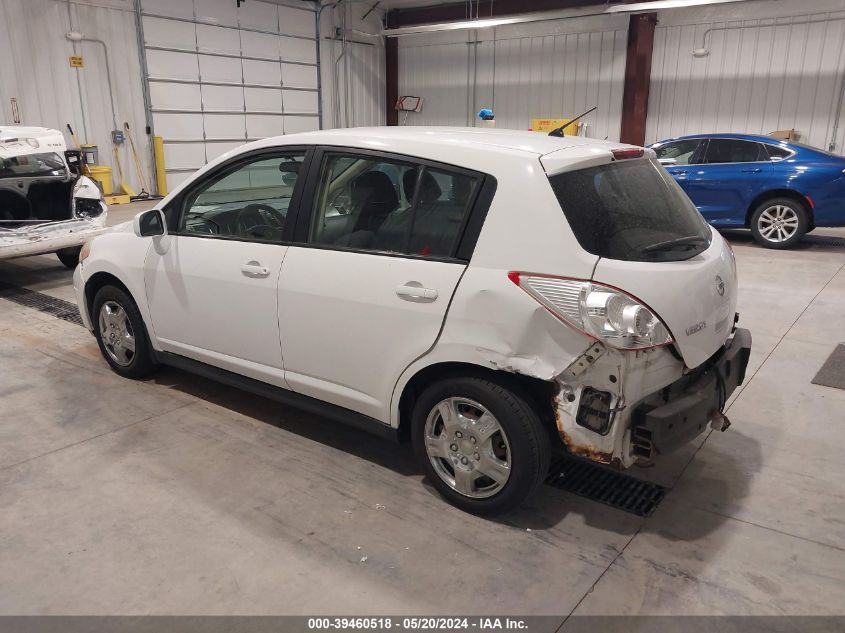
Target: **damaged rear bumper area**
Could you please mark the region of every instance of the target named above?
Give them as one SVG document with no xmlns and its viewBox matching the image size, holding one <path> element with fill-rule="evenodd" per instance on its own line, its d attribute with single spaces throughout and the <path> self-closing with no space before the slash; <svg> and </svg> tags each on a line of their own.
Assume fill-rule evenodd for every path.
<svg viewBox="0 0 845 633">
<path fill-rule="evenodd" d="M 692 440 L 710 425 L 724 431 L 730 423 L 722 413 L 727 400 L 744 379 L 751 348 L 751 333 L 738 327 L 730 339 L 706 362 L 691 370 L 666 347 L 637 352 L 626 352 L 609 349 L 596 342 L 564 372 L 556 378 L 560 390 L 554 400 L 555 419 L 560 437 L 571 454 L 622 468 L 637 464 L 647 464 L 659 455 L 669 453 Z"/>
<path fill-rule="evenodd" d="M 716 430 L 725 431 L 730 424 L 722 412 L 728 398 L 744 380 L 751 349 L 751 333 L 746 329 L 737 329 L 732 339 L 710 360 L 640 404 L 633 410 L 631 441 L 633 454 L 641 459 L 649 461 L 658 455 L 673 451 L 687 443 L 706 430 L 708 423 Z"/>
</svg>

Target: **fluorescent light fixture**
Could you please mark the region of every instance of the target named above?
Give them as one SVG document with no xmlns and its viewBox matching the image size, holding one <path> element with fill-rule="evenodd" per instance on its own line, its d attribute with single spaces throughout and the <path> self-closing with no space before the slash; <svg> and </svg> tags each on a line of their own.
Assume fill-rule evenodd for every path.
<svg viewBox="0 0 845 633">
<path fill-rule="evenodd" d="M 382 30 L 382 35 L 389 37 L 436 32 L 488 28 L 512 24 L 546 21 L 583 17 L 650 12 L 663 9 L 676 9 L 694 6 L 709 5 L 738 2 L 744 0 L 657 0 L 652 2 L 640 2 L 628 4 L 614 4 L 600 11 L 593 9 L 569 9 L 521 14 L 497 18 L 484 18 L 472 20 L 416 25 Z"/>
</svg>

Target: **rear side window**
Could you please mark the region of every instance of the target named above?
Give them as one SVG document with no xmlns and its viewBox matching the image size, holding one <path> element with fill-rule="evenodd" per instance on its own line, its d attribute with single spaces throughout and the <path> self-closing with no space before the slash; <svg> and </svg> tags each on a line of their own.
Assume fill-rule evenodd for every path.
<svg viewBox="0 0 845 633">
<path fill-rule="evenodd" d="M 706 152 L 704 163 L 739 163 L 763 161 L 768 161 L 769 157 L 761 144 L 756 142 L 732 139 L 710 139 Z"/>
<path fill-rule="evenodd" d="M 680 187 L 656 161 L 630 160 L 550 176 L 551 185 L 565 215 L 580 245 L 587 251 L 600 257 L 629 261 L 676 261 L 690 258 L 707 249 L 711 239 L 710 228 Z"/>
<path fill-rule="evenodd" d="M 768 155 L 771 160 L 776 161 L 782 160 L 792 155 L 793 153 L 792 151 L 784 147 L 776 146 L 765 144 L 764 146 L 767 151 Z"/>
</svg>

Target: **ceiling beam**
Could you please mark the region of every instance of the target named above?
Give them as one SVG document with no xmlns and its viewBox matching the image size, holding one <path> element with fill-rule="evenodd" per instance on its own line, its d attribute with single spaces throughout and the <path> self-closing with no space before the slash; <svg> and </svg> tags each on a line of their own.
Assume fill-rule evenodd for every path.
<svg viewBox="0 0 845 633">
<path fill-rule="evenodd" d="M 502 17 L 536 12 L 557 11 L 566 9 L 607 5 L 607 0 L 480 0 L 472 3 L 473 16 L 467 15 L 467 2 L 456 2 L 430 6 L 397 8 L 391 9 L 386 13 L 385 24 L 386 28 L 398 28 L 402 27 L 462 20 L 478 17 L 479 18 Z M 630 0 L 622 0 L 626 3 Z"/>
</svg>

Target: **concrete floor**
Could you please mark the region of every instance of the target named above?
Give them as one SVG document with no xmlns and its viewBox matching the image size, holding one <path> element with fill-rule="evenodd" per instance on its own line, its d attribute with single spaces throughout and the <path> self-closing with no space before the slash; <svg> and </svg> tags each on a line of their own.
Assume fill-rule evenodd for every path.
<svg viewBox="0 0 845 633">
<path fill-rule="evenodd" d="M 170 369 L 145 382 L 125 381 L 109 371 L 90 335 L 77 326 L 0 299 L 0 614 L 407 614 L 844 614 L 845 598 L 845 391 L 809 383 L 836 343 L 845 341 L 845 247 L 807 243 L 789 252 L 766 251 L 741 234 L 732 236 L 739 261 L 741 324 L 753 330 L 754 348 L 746 384 L 730 403 L 730 431 L 704 437 L 656 467 L 632 473 L 673 487 L 654 517 L 646 520 L 546 487 L 530 506 L 497 522 L 473 517 L 444 504 L 423 480 L 408 450 L 256 397 Z M 71 275 L 52 255 L 0 263 L 0 279 L 72 300 Z M 140 205 L 113 208 L 112 221 L 130 217 Z M 845 238 L 844 229 L 818 232 Z"/>
</svg>

